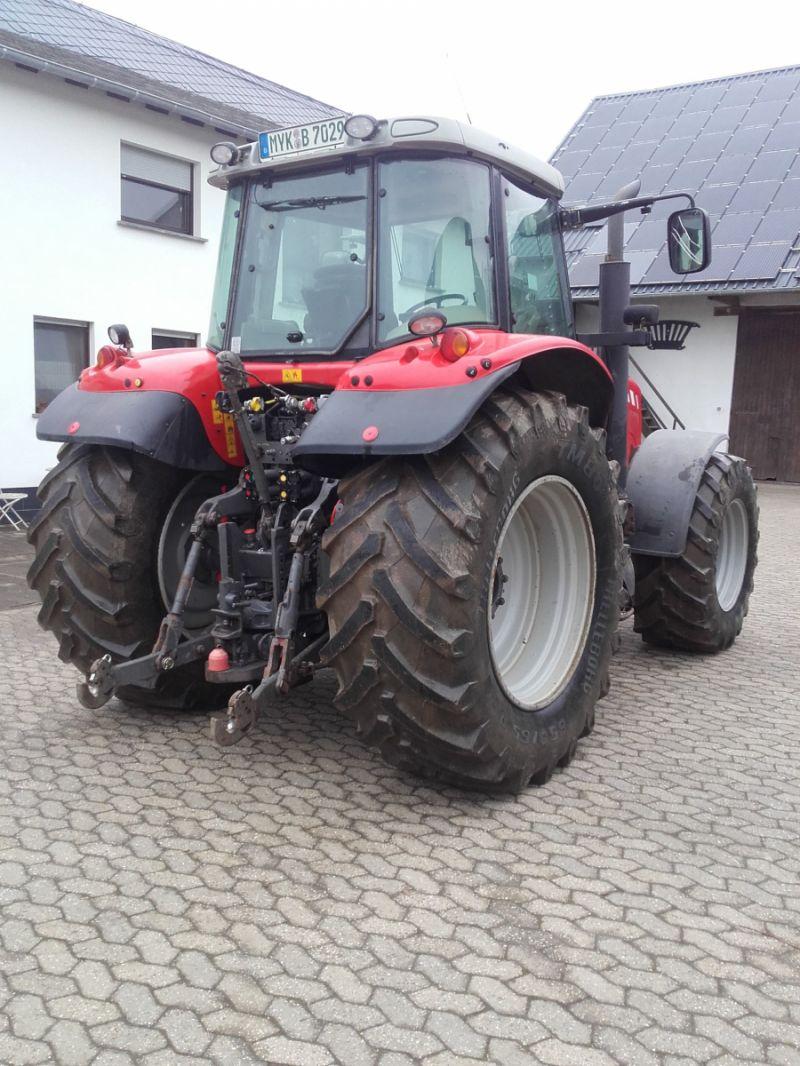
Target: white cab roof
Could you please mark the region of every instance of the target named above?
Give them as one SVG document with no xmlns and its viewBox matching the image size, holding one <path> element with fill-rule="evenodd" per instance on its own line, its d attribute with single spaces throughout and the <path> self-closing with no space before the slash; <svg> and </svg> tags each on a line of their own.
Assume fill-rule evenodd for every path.
<svg viewBox="0 0 800 1066">
<path fill-rule="evenodd" d="M 374 136 L 365 141 L 348 137 L 342 145 L 264 160 L 260 158 L 258 140 L 242 147 L 239 161 L 233 165 L 220 167 L 210 174 L 209 183 L 225 189 L 238 177 L 255 172 L 278 172 L 310 166 L 343 155 L 365 157 L 388 151 L 437 151 L 468 157 L 495 164 L 508 174 L 534 184 L 543 194 L 560 197 L 564 190 L 564 179 L 555 168 L 520 148 L 499 139 L 494 135 L 455 120 L 441 117 L 411 116 L 381 120 Z"/>
</svg>

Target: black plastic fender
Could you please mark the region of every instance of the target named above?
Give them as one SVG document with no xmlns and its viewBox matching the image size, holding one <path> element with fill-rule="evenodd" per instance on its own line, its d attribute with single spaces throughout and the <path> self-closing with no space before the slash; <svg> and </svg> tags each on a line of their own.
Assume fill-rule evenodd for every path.
<svg viewBox="0 0 800 1066">
<path fill-rule="evenodd" d="M 702 475 L 710 457 L 727 438 L 727 434 L 686 430 L 659 430 L 646 437 L 632 459 L 627 477 L 627 490 L 633 509 L 635 530 L 629 542 L 630 550 L 637 554 L 667 557 L 681 556 L 686 546 L 689 522 Z"/>
<path fill-rule="evenodd" d="M 229 469 L 213 449 L 196 408 L 188 399 L 176 393 L 159 391 L 119 392 L 81 390 L 74 384 L 58 395 L 38 418 L 37 437 L 42 440 L 89 443 L 120 447 L 140 452 L 172 466 L 211 472 Z"/>
<path fill-rule="evenodd" d="M 457 386 L 448 387 L 373 391 L 334 391 L 326 400 L 293 449 L 293 461 L 300 467 L 325 476 L 340 476 L 358 460 L 367 460 L 387 455 L 430 454 L 443 448 L 458 435 L 487 397 L 520 367 L 514 362 L 492 373 Z"/>
</svg>

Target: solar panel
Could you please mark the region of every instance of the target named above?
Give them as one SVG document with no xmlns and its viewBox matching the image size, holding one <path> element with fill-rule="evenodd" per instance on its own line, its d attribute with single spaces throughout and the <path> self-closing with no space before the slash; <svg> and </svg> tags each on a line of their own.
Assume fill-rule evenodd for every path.
<svg viewBox="0 0 800 1066">
<path fill-rule="evenodd" d="M 618 145 L 613 147 L 599 147 L 592 152 L 586 166 L 593 173 L 598 173 L 605 176 L 614 165 L 619 158 L 622 150 Z"/>
<path fill-rule="evenodd" d="M 739 105 L 737 106 L 723 106 L 715 110 L 712 114 L 707 127 L 707 132 L 718 132 L 731 131 L 739 126 L 747 110 L 745 106 Z"/>
<path fill-rule="evenodd" d="M 800 232 L 800 201 L 794 210 L 772 210 L 761 222 L 754 234 L 753 241 L 759 243 L 787 241 L 794 243 Z"/>
<path fill-rule="evenodd" d="M 691 93 L 685 89 L 680 91 L 667 91 L 662 96 L 655 104 L 653 108 L 652 114 L 657 117 L 676 116 L 682 111 L 690 99 Z"/>
<path fill-rule="evenodd" d="M 712 166 L 712 160 L 685 161 L 678 164 L 671 181 L 673 187 L 687 190 L 693 192 L 701 187 Z"/>
<path fill-rule="evenodd" d="M 686 280 L 701 281 L 726 281 L 731 271 L 741 257 L 742 253 L 742 247 L 726 246 L 712 251 L 712 261 L 709 267 L 705 270 L 692 275 Z"/>
<path fill-rule="evenodd" d="M 789 98 L 787 105 L 781 115 L 781 121 L 786 122 L 791 122 L 800 121 L 800 93 L 796 93 Z"/>
<path fill-rule="evenodd" d="M 620 116 L 621 122 L 640 122 L 645 119 L 650 115 L 653 104 L 653 98 L 649 96 L 638 96 L 629 100 Z"/>
<path fill-rule="evenodd" d="M 734 185 L 723 185 L 712 187 L 705 185 L 698 192 L 696 200 L 697 204 L 709 213 L 712 218 L 721 215 L 732 199 L 737 190 L 738 186 Z"/>
<path fill-rule="evenodd" d="M 659 250 L 665 242 L 666 236 L 666 229 L 662 220 L 655 221 L 649 220 L 642 222 L 626 245 L 626 253 L 646 249 Z"/>
<path fill-rule="evenodd" d="M 715 250 L 719 247 L 725 245 L 736 245 L 742 248 L 749 242 L 761 217 L 760 213 L 751 212 L 749 213 L 726 213 L 713 229 L 712 238 L 712 246 Z"/>
<path fill-rule="evenodd" d="M 643 142 L 652 141 L 661 142 L 674 122 L 671 117 L 659 118 L 650 116 L 641 126 L 638 134 L 637 139 Z"/>
<path fill-rule="evenodd" d="M 637 252 L 626 253 L 625 257 L 630 263 L 630 275 L 632 285 L 638 285 L 656 258 L 657 252 L 654 248 Z"/>
<path fill-rule="evenodd" d="M 592 150 L 597 146 L 606 132 L 601 125 L 589 126 L 585 125 L 580 128 L 570 137 L 568 146 L 571 150 L 582 149 Z"/>
<path fill-rule="evenodd" d="M 725 149 L 726 155 L 745 154 L 751 157 L 755 156 L 762 147 L 771 130 L 766 126 L 741 128 L 733 133 Z"/>
<path fill-rule="evenodd" d="M 685 158 L 690 146 L 694 143 L 692 139 L 687 138 L 679 139 L 673 139 L 669 136 L 658 148 L 653 157 L 654 162 L 658 164 L 676 163 Z"/>
<path fill-rule="evenodd" d="M 598 173 L 581 173 L 571 180 L 568 185 L 564 197 L 564 203 L 572 204 L 587 202 L 602 179 L 602 175 Z"/>
<path fill-rule="evenodd" d="M 616 168 L 638 175 L 657 150 L 656 145 L 652 142 L 632 144 L 623 151 L 616 163 Z"/>
<path fill-rule="evenodd" d="M 586 168 L 590 155 L 589 151 L 578 151 L 566 150 L 557 156 L 554 160 L 554 164 L 566 179 L 564 180 L 569 180 Z"/>
<path fill-rule="evenodd" d="M 737 212 L 750 211 L 765 212 L 772 201 L 780 185 L 778 181 L 746 182 L 741 186 L 731 202 L 728 210 Z"/>
<path fill-rule="evenodd" d="M 609 128 L 600 144 L 600 148 L 615 147 L 620 148 L 630 143 L 640 127 L 640 123 L 629 123 L 617 122 Z"/>
<path fill-rule="evenodd" d="M 780 186 L 773 200 L 771 207 L 772 210 L 780 210 L 793 208 L 800 204 L 800 179 L 797 180 L 793 179 L 784 181 Z"/>
<path fill-rule="evenodd" d="M 754 181 L 772 179 L 781 179 L 786 176 L 792 163 L 798 153 L 788 150 L 775 152 L 762 151 L 755 160 L 747 173 L 747 181 Z"/>
<path fill-rule="evenodd" d="M 614 100 L 600 100 L 595 103 L 585 120 L 585 125 L 600 126 L 605 130 L 609 125 L 618 119 L 627 102 L 628 101 L 616 99 Z"/>
<path fill-rule="evenodd" d="M 730 82 L 722 102 L 723 107 L 735 104 L 748 103 L 756 99 L 759 95 L 765 84 L 763 79 L 747 78 Z"/>
<path fill-rule="evenodd" d="M 717 160 L 731 136 L 728 132 L 704 132 L 688 148 L 685 158 L 689 160 L 708 160 L 712 161 Z"/>
<path fill-rule="evenodd" d="M 706 182 L 709 185 L 740 183 L 752 164 L 752 158 L 742 155 L 734 155 L 730 156 L 726 154 L 716 162 L 707 177 Z"/>
<path fill-rule="evenodd" d="M 775 129 L 771 131 L 766 140 L 764 146 L 766 150 L 776 150 L 786 148 L 792 148 L 796 149 L 800 147 L 800 122 L 789 122 L 782 120 Z"/>
<path fill-rule="evenodd" d="M 790 241 L 779 244 L 750 245 L 744 253 L 730 275 L 730 280 L 770 280 L 774 278 L 785 261 L 790 248 Z"/>
<path fill-rule="evenodd" d="M 599 265 L 605 257 L 601 255 L 583 255 L 574 267 L 570 269 L 570 284 L 574 287 L 596 287 L 599 282 Z"/>
<path fill-rule="evenodd" d="M 766 81 L 758 96 L 759 101 L 765 100 L 778 99 L 784 102 L 792 96 L 800 87 L 800 75 L 794 73 L 770 76 Z"/>
<path fill-rule="evenodd" d="M 671 201 L 660 203 L 634 228 L 627 244 L 634 285 L 686 285 L 777 278 L 781 256 L 800 236 L 800 66 L 788 70 L 740 76 L 666 90 L 596 100 L 586 121 L 568 140 L 562 166 L 569 180 L 566 201 L 572 203 L 609 197 L 638 174 L 642 180 L 642 195 L 688 191 L 709 214 L 714 228 L 712 265 L 699 274 L 684 277 L 673 275 L 666 260 L 664 219 L 681 204 Z M 580 257 L 575 267 L 580 287 L 595 286 L 606 237 L 597 235 L 588 254 Z"/>
<path fill-rule="evenodd" d="M 695 112 L 693 113 L 680 115 L 675 121 L 669 132 L 670 138 L 697 137 L 706 125 L 710 116 L 707 112 Z"/>
<path fill-rule="evenodd" d="M 642 174 L 642 195 L 655 195 L 659 194 L 672 185 L 671 179 L 676 169 L 674 162 L 662 166 L 654 165 L 649 165 Z"/>
<path fill-rule="evenodd" d="M 764 125 L 773 126 L 778 119 L 785 105 L 785 101 L 771 100 L 762 101 L 760 100 L 749 107 L 741 124 L 746 127 Z"/>
<path fill-rule="evenodd" d="M 693 93 L 686 107 L 687 112 L 692 111 L 711 111 L 716 108 L 726 92 L 726 85 L 718 83 L 706 86 Z"/>
</svg>

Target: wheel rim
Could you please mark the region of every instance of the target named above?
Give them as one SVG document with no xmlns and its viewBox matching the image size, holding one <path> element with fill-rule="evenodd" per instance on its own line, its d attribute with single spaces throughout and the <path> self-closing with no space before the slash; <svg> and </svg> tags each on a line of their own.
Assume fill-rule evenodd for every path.
<svg viewBox="0 0 800 1066">
<path fill-rule="evenodd" d="M 717 555 L 715 585 L 720 608 L 724 611 L 728 611 L 736 604 L 742 589 L 747 565 L 749 534 L 749 522 L 746 509 L 741 499 L 733 499 L 724 512 Z"/>
<path fill-rule="evenodd" d="M 522 708 L 531 710 L 550 704 L 566 686 L 585 647 L 591 619 L 596 577 L 595 545 L 589 516 L 578 490 L 567 480 L 551 475 L 534 480 L 517 499 L 504 524 L 493 563 L 488 610 L 491 655 L 496 675 L 507 696 Z"/>
<path fill-rule="evenodd" d="M 160 591 L 166 610 L 170 610 L 188 552 L 191 523 L 199 507 L 204 501 L 220 492 L 220 482 L 206 475 L 198 475 L 185 486 L 174 502 L 165 519 L 159 540 L 157 566 Z M 203 560 L 199 567 L 188 598 L 183 619 L 184 628 L 191 630 L 204 628 L 213 622 L 212 609 L 217 606 L 218 587 L 209 568 L 209 563 L 216 566 L 215 558 Z"/>
</svg>

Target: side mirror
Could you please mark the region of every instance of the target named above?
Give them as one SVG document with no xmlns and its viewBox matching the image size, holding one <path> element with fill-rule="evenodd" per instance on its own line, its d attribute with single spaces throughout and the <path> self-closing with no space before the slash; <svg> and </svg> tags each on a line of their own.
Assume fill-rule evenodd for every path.
<svg viewBox="0 0 800 1066">
<path fill-rule="evenodd" d="M 686 208 L 670 214 L 668 221 L 668 246 L 670 266 L 673 272 L 681 275 L 694 273 L 705 269 L 711 261 L 711 241 L 709 220 L 705 211 L 699 208 Z"/>
<path fill-rule="evenodd" d="M 123 323 L 110 325 L 107 331 L 109 338 L 114 345 L 125 348 L 129 350 L 133 347 L 133 344 L 128 327 Z"/>
</svg>

